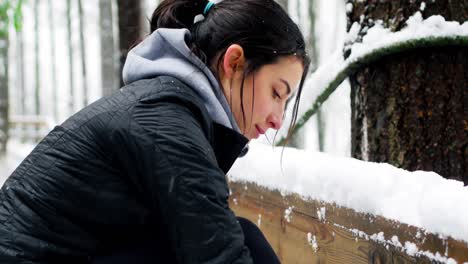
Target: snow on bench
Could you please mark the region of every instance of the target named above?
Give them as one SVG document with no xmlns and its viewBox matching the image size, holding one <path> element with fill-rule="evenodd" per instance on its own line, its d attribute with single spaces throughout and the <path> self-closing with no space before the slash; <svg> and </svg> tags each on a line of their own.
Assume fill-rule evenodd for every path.
<svg viewBox="0 0 468 264">
<path fill-rule="evenodd" d="M 388 260 L 388 255 L 397 256 L 396 252 L 403 252 L 400 258 L 408 260 L 403 263 L 415 262 L 410 257 L 422 258 L 417 262 L 436 261 L 447 263 L 468 263 L 468 187 L 464 187 L 462 182 L 445 179 L 435 173 L 419 171 L 411 172 L 383 163 L 364 162 L 360 160 L 289 148 L 285 148 L 281 159 L 282 147 L 272 147 L 254 141 L 250 145 L 249 153 L 243 158 L 238 159 L 228 174 L 231 191 L 231 206 L 236 213 L 246 216 L 260 225 L 287 225 L 299 219 L 295 232 L 302 233 L 302 243 L 306 245 L 310 241 L 311 248 L 310 255 L 316 248 L 329 249 L 321 252 L 342 257 L 346 253 L 363 258 L 373 254 Z M 359 247 L 368 253 L 359 253 L 358 247 L 350 251 L 349 246 L 345 247 L 333 243 L 330 234 L 342 232 L 347 231 L 348 242 L 354 239 L 373 242 Z M 275 223 L 275 217 L 280 217 L 282 222 Z M 287 253 L 283 249 L 282 253 L 288 260 Z"/>
</svg>

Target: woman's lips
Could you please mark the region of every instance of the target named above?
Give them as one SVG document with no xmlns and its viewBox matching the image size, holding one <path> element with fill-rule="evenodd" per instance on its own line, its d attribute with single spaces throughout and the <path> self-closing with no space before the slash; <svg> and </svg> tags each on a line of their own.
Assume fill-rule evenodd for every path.
<svg viewBox="0 0 468 264">
<path fill-rule="evenodd" d="M 257 133 L 256 138 L 260 137 L 258 136 L 264 134 L 265 132 L 265 131 L 261 129 L 258 125 L 254 126 L 256 127 Z"/>
</svg>

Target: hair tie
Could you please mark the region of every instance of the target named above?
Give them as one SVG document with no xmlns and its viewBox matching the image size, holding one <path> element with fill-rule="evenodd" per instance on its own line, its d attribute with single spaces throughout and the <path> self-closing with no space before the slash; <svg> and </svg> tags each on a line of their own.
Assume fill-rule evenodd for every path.
<svg viewBox="0 0 468 264">
<path fill-rule="evenodd" d="M 203 14 L 205 17 L 209 11 L 215 4 L 214 2 L 208 1 L 208 2 L 204 9 Z"/>
</svg>

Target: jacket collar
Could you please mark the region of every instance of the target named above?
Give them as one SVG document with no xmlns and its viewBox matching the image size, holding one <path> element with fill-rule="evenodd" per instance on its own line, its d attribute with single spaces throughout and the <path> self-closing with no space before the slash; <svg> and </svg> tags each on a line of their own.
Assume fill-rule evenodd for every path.
<svg viewBox="0 0 468 264">
<path fill-rule="evenodd" d="M 229 128 L 217 123 L 213 123 L 213 135 L 212 146 L 215 153 L 218 164 L 218 166 L 222 169 L 224 173 L 227 173 L 232 166 L 236 159 L 245 155 L 248 150 L 248 146 L 247 144 L 249 140 L 241 134 Z"/>
</svg>

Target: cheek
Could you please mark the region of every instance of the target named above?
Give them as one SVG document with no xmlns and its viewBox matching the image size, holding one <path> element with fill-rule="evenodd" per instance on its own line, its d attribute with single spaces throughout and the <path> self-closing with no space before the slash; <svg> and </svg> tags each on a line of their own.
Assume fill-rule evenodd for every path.
<svg viewBox="0 0 468 264">
<path fill-rule="evenodd" d="M 275 102 L 271 95 L 267 93 L 262 93 L 264 94 L 256 94 L 255 97 L 254 101 L 255 101 L 253 114 L 254 120 L 261 122 L 267 119 L 267 116 L 271 113 Z"/>
</svg>

